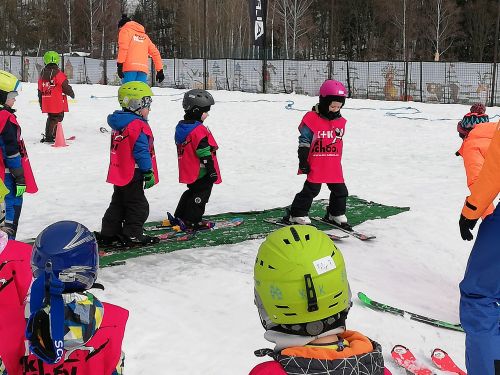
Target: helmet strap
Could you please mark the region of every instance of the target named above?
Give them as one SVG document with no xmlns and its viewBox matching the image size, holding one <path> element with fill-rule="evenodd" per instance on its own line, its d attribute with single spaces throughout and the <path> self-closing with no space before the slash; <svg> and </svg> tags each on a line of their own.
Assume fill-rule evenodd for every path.
<svg viewBox="0 0 500 375">
<path fill-rule="evenodd" d="M 52 265 L 48 263 L 43 274 L 36 278 L 31 286 L 30 303 L 30 315 L 26 329 L 26 336 L 29 341 L 30 351 L 46 363 L 53 364 L 61 360 L 64 353 L 64 304 L 62 296 L 64 289 L 64 283 L 57 278 L 52 271 Z"/>
</svg>

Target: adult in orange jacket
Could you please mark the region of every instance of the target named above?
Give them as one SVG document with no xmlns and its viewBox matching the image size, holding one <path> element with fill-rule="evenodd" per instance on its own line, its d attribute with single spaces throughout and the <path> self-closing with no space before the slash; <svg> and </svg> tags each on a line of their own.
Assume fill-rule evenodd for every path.
<svg viewBox="0 0 500 375">
<path fill-rule="evenodd" d="M 475 103 L 470 110 L 457 125 L 457 130 L 463 142 L 460 148 L 457 152 L 457 156 L 462 156 L 467 178 L 467 186 L 470 188 L 476 181 L 483 165 L 485 157 L 496 128 L 496 122 L 489 122 L 489 118 L 485 111 L 485 106 L 480 103 Z M 495 206 L 491 203 L 482 216 L 484 218 L 493 212 Z"/>
<path fill-rule="evenodd" d="M 480 225 L 476 240 L 470 254 L 464 277 L 460 285 L 460 320 L 466 334 L 466 364 L 469 375 L 494 375 L 500 373 L 500 328 L 499 324 L 500 310 L 500 255 L 499 247 L 500 239 L 500 210 L 497 206 L 493 213 L 485 218 Z M 484 163 L 477 179 L 470 187 L 471 195 L 467 197 L 462 212 L 459 223 L 462 239 L 470 241 L 474 238 L 471 232 L 479 218 L 483 215 L 500 191 L 500 121 L 496 127 L 495 132 L 488 149 Z"/>
<path fill-rule="evenodd" d="M 149 71 L 148 64 L 148 57 L 151 56 L 153 60 L 156 72 L 156 80 L 160 83 L 164 80 L 163 63 L 159 52 L 146 33 L 144 27 L 140 24 L 132 20 L 123 14 L 118 24 L 119 31 L 118 42 L 118 46 L 117 71 L 118 75 L 122 80 L 122 84 L 131 81 L 141 81 L 147 83 L 147 75 Z"/>
</svg>

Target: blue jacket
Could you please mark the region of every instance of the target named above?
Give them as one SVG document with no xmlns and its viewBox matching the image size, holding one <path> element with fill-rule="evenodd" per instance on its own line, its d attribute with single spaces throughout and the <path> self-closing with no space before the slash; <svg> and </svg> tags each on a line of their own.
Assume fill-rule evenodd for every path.
<svg viewBox="0 0 500 375">
<path fill-rule="evenodd" d="M 133 148 L 133 156 L 141 172 L 146 172 L 152 169 L 152 161 L 149 149 L 149 140 L 147 135 L 141 132 Z M 134 120 L 138 119 L 146 123 L 148 122 L 142 117 L 132 112 L 120 110 L 117 110 L 108 116 L 107 121 L 112 130 L 121 131 Z"/>
</svg>

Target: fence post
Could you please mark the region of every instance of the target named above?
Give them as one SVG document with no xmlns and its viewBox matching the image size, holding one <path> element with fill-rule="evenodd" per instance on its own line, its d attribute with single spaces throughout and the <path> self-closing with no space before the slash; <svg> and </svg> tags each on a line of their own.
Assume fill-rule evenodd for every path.
<svg viewBox="0 0 500 375">
<path fill-rule="evenodd" d="M 64 56 L 65 56 L 63 52 L 61 55 L 62 56 L 61 61 L 61 71 L 64 72 L 65 68 L 65 60 Z"/>
<path fill-rule="evenodd" d="M 408 60 L 407 58 L 405 61 L 405 72 L 404 89 L 404 96 L 403 101 L 408 101 L 408 63 L 409 65 Z"/>
<path fill-rule="evenodd" d="M 367 87 L 366 94 L 366 99 L 369 99 L 369 85 L 370 69 L 370 63 L 368 60 L 367 65 L 367 73 L 366 80 L 367 78 L 366 85 L 366 89 Z"/>
<path fill-rule="evenodd" d="M 349 96 L 347 97 L 352 97 L 351 92 L 350 74 L 349 65 L 349 60 L 346 60 L 347 70 L 347 80 L 348 90 Z"/>
<path fill-rule="evenodd" d="M 423 83 L 422 85 L 423 79 L 423 72 L 422 61 L 420 61 L 420 102 L 423 102 Z"/>
<path fill-rule="evenodd" d="M 21 52 L 21 81 L 25 81 L 25 71 L 24 56 L 24 52 Z"/>
<path fill-rule="evenodd" d="M 287 93 L 285 78 L 285 59 L 283 59 L 282 70 L 283 84 L 284 92 Z"/>
<path fill-rule="evenodd" d="M 495 104 L 495 95 L 496 81 L 496 77 L 497 63 L 495 62 L 494 61 L 493 66 L 492 80 L 491 87 L 491 97 L 490 106 L 494 106 Z"/>
<path fill-rule="evenodd" d="M 226 78 L 227 90 L 230 91 L 231 91 L 230 85 L 229 84 L 228 67 L 228 60 L 227 58 L 225 59 L 226 71 L 225 69 L 226 74 Z"/>
<path fill-rule="evenodd" d="M 207 90 L 207 83 L 208 73 L 207 69 L 208 61 L 205 56 L 203 60 L 203 67 L 204 85 L 204 90 Z"/>
</svg>

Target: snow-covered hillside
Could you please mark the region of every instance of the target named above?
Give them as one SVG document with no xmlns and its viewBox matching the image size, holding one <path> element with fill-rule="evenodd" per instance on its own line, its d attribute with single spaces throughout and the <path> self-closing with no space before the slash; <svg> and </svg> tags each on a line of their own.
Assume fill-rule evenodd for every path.
<svg viewBox="0 0 500 375">
<path fill-rule="evenodd" d="M 373 298 L 417 312 L 450 321 L 458 321 L 458 288 L 472 244 L 463 242 L 458 231 L 459 213 L 467 192 L 462 160 L 454 155 L 460 144 L 455 124 L 469 108 L 463 105 L 439 105 L 361 100 L 348 100 L 342 114 L 348 119 L 344 144 L 344 171 L 350 194 L 388 205 L 409 206 L 412 210 L 388 219 L 366 222 L 360 228 L 377 235 L 377 240 L 365 243 L 351 238 L 338 245 L 345 255 L 352 292 L 363 291 Z M 105 300 L 129 308 L 130 314 L 124 345 L 127 374 L 246 374 L 260 359 L 253 356 L 253 350 L 272 346 L 263 339 L 263 331 L 253 302 L 252 265 L 261 240 L 251 240 L 240 244 L 189 250 L 128 260 L 126 265 L 103 269 L 99 276 L 107 290 L 96 294 Z M 95 85 L 74 85 L 76 99 L 64 121 L 65 136 L 77 136 L 68 148 L 55 148 L 39 143 L 45 124 L 45 116 L 39 112 L 35 84 L 25 84 L 17 101 L 18 117 L 40 190 L 36 195 L 26 195 L 17 239 L 33 237 L 48 224 L 61 219 L 79 220 L 93 230 L 99 230 L 101 218 L 110 201 L 112 186 L 105 183 L 108 162 L 109 135 L 98 130 L 106 124 L 106 116 L 119 107 L 115 96 L 118 88 Z M 296 109 L 310 109 L 316 98 L 294 95 L 262 95 L 237 92 L 212 91 L 216 102 L 206 123 L 218 141 L 223 183 L 214 188 L 206 213 L 260 209 L 289 205 L 305 179 L 297 175 L 297 127 L 304 112 L 284 109 L 290 99 Z M 432 349 L 440 345 L 464 368 L 464 335 L 423 325 L 406 319 L 372 311 L 355 302 L 348 319 L 349 328 L 363 332 L 383 345 L 388 367 L 395 370 L 388 352 L 397 342 L 408 346 L 422 359 L 428 358 Z M 150 123 L 154 132 L 161 183 L 146 193 L 150 203 L 150 220 L 158 220 L 174 209 L 184 186 L 177 183 L 177 159 L 173 138 L 175 125 L 182 115 L 182 90 L 155 88 Z M 491 117 L 500 112 L 496 107 L 487 111 Z M 329 197 L 325 187 L 318 198 Z"/>
</svg>

